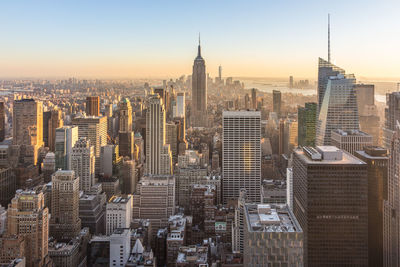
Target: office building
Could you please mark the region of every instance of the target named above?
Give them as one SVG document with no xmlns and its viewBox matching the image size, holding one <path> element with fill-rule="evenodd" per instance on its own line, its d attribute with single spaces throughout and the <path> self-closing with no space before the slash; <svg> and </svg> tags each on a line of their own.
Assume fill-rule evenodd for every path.
<svg viewBox="0 0 400 267">
<path fill-rule="evenodd" d="M 389 158 L 386 149 L 380 147 L 370 146 L 366 146 L 363 150 L 355 152 L 355 156 L 367 163 L 368 187 L 368 259 L 369 263 L 368 266 L 383 266 L 384 242 L 384 202 L 388 200 L 388 193 L 387 189 L 388 181 L 388 168 Z"/>
<path fill-rule="evenodd" d="M 257 109 L 257 90 L 256 88 L 252 88 L 251 91 L 251 95 L 252 109 L 255 110 Z"/>
<path fill-rule="evenodd" d="M 6 117 L 5 104 L 4 102 L 0 102 L 0 142 L 3 142 L 5 138 L 6 132 Z"/>
<path fill-rule="evenodd" d="M 120 172 L 121 180 L 121 184 L 122 194 L 131 194 L 135 193 L 138 180 L 138 171 L 136 168 L 136 164 L 134 160 L 128 160 L 124 159 L 122 163 Z"/>
<path fill-rule="evenodd" d="M 76 176 L 74 171 L 66 170 L 58 170 L 52 177 L 51 202 L 50 235 L 58 240 L 68 240 L 73 239 L 78 236 L 78 235 L 81 230 L 81 221 L 79 217 L 79 177 Z"/>
<path fill-rule="evenodd" d="M 249 201 L 260 202 L 261 168 L 261 113 L 258 111 L 223 111 L 222 150 L 222 166 L 223 188 L 223 202 L 226 203 L 230 199 L 238 199 L 240 189 L 246 189 Z"/>
<path fill-rule="evenodd" d="M 273 90 L 273 112 L 275 112 L 278 116 L 279 118 L 281 115 L 281 107 L 282 103 L 281 98 L 281 92 L 276 90 Z"/>
<path fill-rule="evenodd" d="M 199 38 L 198 52 L 197 56 L 194 61 L 193 67 L 192 80 L 192 94 L 191 117 L 191 125 L 195 127 L 206 127 L 208 122 L 207 113 L 207 90 L 206 71 L 205 60 L 202 58 L 201 53 L 200 39 Z"/>
<path fill-rule="evenodd" d="M 140 181 L 138 182 L 136 194 L 133 195 L 133 218 L 148 219 L 152 226 L 152 231 L 151 235 L 154 241 L 158 229 L 168 226 L 168 218 L 172 215 L 174 215 L 175 209 L 175 179 L 173 176 L 165 175 L 144 175 Z"/>
<path fill-rule="evenodd" d="M 134 133 L 132 129 L 132 107 L 130 102 L 128 98 L 123 98 L 119 105 L 119 142 L 120 152 L 121 156 L 127 156 L 131 159 L 133 159 L 134 153 Z"/>
<path fill-rule="evenodd" d="M 42 167 L 42 171 L 45 184 L 51 181 L 51 177 L 56 170 L 56 162 L 55 155 L 53 152 L 48 152 L 43 160 Z"/>
<path fill-rule="evenodd" d="M 132 195 L 126 196 L 113 196 L 108 200 L 106 208 L 106 235 L 110 235 L 118 228 L 130 228 L 132 217 Z"/>
<path fill-rule="evenodd" d="M 78 139 L 78 126 L 64 126 L 56 129 L 55 146 L 56 165 L 56 169 L 69 170 L 72 168 L 71 163 L 72 149 L 75 145 Z"/>
<path fill-rule="evenodd" d="M 317 148 L 307 147 L 296 149 L 293 154 L 293 212 L 304 232 L 304 266 L 325 266 L 330 265 L 341 266 L 345 265 L 368 266 L 368 193 L 367 164 L 354 156 L 333 146 L 317 146 Z"/>
<path fill-rule="evenodd" d="M 50 118 L 48 122 L 48 146 L 50 150 L 51 151 L 55 151 L 56 137 L 56 129 L 62 127 L 63 125 L 62 112 L 60 109 L 56 108 L 50 112 L 51 114 Z"/>
<path fill-rule="evenodd" d="M 359 130 L 359 124 L 358 111 L 355 90 L 355 79 L 354 75 L 347 75 L 339 74 L 336 76 L 330 76 L 327 81 L 322 104 L 319 108 L 319 114 L 317 124 L 316 145 L 331 145 L 331 132 L 336 129 L 341 129 L 345 131 L 354 130 Z"/>
<path fill-rule="evenodd" d="M 11 201 L 15 194 L 17 188 L 16 185 L 16 177 L 12 170 L 12 168 L 0 168 L 0 205 L 6 208 Z"/>
<path fill-rule="evenodd" d="M 105 208 L 107 200 L 106 199 L 106 194 L 102 190 L 102 185 L 98 183 L 92 187 L 91 192 L 81 194 L 79 201 L 79 217 L 81 220 L 81 224 L 82 228 L 88 227 L 91 234 L 105 234 Z"/>
<path fill-rule="evenodd" d="M 78 134 L 79 138 L 84 137 L 90 140 L 90 144 L 94 146 L 94 151 L 96 159 L 95 167 L 96 173 L 100 173 L 100 157 L 101 147 L 107 145 L 107 117 L 103 116 L 99 117 L 89 116 L 91 117 L 83 116 L 79 116 L 72 119 L 72 124 L 78 126 Z"/>
<path fill-rule="evenodd" d="M 301 227 L 290 209 L 284 204 L 245 204 L 244 251 L 244 256 L 243 265 L 248 267 L 269 266 L 296 266 L 300 267 L 304 266 L 303 259 L 303 232 Z"/>
<path fill-rule="evenodd" d="M 100 100 L 99 96 L 88 96 L 86 99 L 86 115 L 89 116 L 100 116 Z"/>
<path fill-rule="evenodd" d="M 114 230 L 109 239 L 110 245 L 110 257 L 109 266 L 112 267 L 116 266 L 117 267 L 125 267 L 130 255 L 131 251 L 131 230 L 128 228 L 126 229 L 120 228 Z"/>
<path fill-rule="evenodd" d="M 186 107 L 185 102 L 185 93 L 181 93 L 183 92 L 177 94 L 176 103 L 176 111 L 174 115 L 174 118 L 184 118 L 186 117 L 185 114 Z"/>
<path fill-rule="evenodd" d="M 148 109 L 146 115 L 146 172 L 149 174 L 170 174 L 172 170 L 172 157 L 168 144 L 166 148 L 166 132 L 165 117 L 166 119 L 165 109 L 162 101 L 158 95 L 153 95 L 148 98 Z"/>
<path fill-rule="evenodd" d="M 293 76 L 290 76 L 289 79 L 289 88 L 293 88 L 294 86 L 294 81 Z"/>
<path fill-rule="evenodd" d="M 400 158 L 400 147 L 399 130 L 398 128 L 393 131 L 389 148 L 390 157 L 389 158 L 389 167 L 388 169 L 389 173 L 387 186 L 388 200 L 384 200 L 384 223 L 383 221 L 384 229 L 384 240 L 383 244 L 384 258 L 384 262 L 383 266 L 387 267 L 392 266 L 400 266 L 400 212 L 400 193 L 399 184 L 400 170 L 399 166 Z M 386 113 L 387 119 L 385 126 L 389 126 L 388 129 L 390 129 L 391 123 L 390 119 L 394 119 L 389 115 L 398 116 L 397 112 L 391 109 L 395 107 L 394 105 L 389 108 L 389 112 Z M 392 101 L 400 95 L 392 93 L 387 95 L 388 100 Z M 394 104 L 393 102 L 389 104 L 387 105 Z"/>
<path fill-rule="evenodd" d="M 386 98 L 385 119 L 385 124 L 383 128 L 382 143 L 383 147 L 387 149 L 390 149 L 394 134 L 395 134 L 396 128 L 398 124 L 399 121 L 400 123 L 400 92 L 391 92 L 393 93 L 386 94 Z"/>
<path fill-rule="evenodd" d="M 43 146 L 43 106 L 41 101 L 36 101 L 33 99 L 24 99 L 20 100 L 15 100 L 13 108 L 13 145 L 21 145 L 32 146 L 34 151 L 34 164 L 36 164 L 38 157 L 38 149 Z"/>
<path fill-rule="evenodd" d="M 95 161 L 94 146 L 92 146 L 90 140 L 84 138 L 80 138 L 75 144 L 72 149 L 71 158 L 71 168 L 75 173 L 76 176 L 79 177 L 79 190 L 86 192 L 90 192 L 91 188 L 95 183 Z"/>
<path fill-rule="evenodd" d="M 373 145 L 373 140 L 372 136 L 364 132 L 357 130 L 344 131 L 340 129 L 332 130 L 331 137 L 331 144 L 342 150 L 344 150 L 354 155 L 355 151 L 359 151 L 364 150 L 364 147 Z"/>
<path fill-rule="evenodd" d="M 304 107 L 298 107 L 298 144 L 300 146 L 310 146 L 315 147 L 316 133 L 317 108 L 317 103 L 310 102 L 306 103 Z"/>
<path fill-rule="evenodd" d="M 378 146 L 380 135 L 380 118 L 378 114 L 378 110 L 375 104 L 375 86 L 372 84 L 356 84 L 355 89 L 357 97 L 357 102 L 359 117 L 360 126 L 360 130 L 367 133 L 373 137 L 373 144 Z"/>
<path fill-rule="evenodd" d="M 44 267 L 48 260 L 49 216 L 48 208 L 44 204 L 44 196 L 42 192 L 38 193 L 30 190 L 25 191 L 18 191 L 13 199 L 7 210 L 8 215 L 7 222 L 8 220 L 7 234 L 11 236 L 15 235 L 24 239 L 24 255 L 26 259 L 26 267 Z M 20 244 L 18 241 L 16 245 Z"/>
</svg>

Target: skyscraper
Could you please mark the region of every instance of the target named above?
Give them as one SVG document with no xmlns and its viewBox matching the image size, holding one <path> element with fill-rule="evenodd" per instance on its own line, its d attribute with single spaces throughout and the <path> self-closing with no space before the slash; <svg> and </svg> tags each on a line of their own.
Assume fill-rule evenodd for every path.
<svg viewBox="0 0 400 267">
<path fill-rule="evenodd" d="M 309 102 L 310 103 L 305 103 L 305 107 L 298 107 L 298 144 L 300 146 L 310 146 L 315 147 L 316 131 L 317 109 L 317 103 Z"/>
<path fill-rule="evenodd" d="M 119 104 L 119 138 L 120 152 L 121 156 L 126 156 L 133 160 L 134 150 L 134 133 L 132 129 L 132 107 L 130 102 L 128 98 L 124 98 Z"/>
<path fill-rule="evenodd" d="M 367 164 L 350 154 L 332 146 L 317 146 L 317 150 L 311 147 L 303 147 L 303 149 L 296 149 L 293 154 L 293 211 L 305 234 L 304 253 L 305 266 L 342 266 L 346 265 L 359 266 L 368 266 L 368 203 L 367 197 L 368 191 Z"/>
<path fill-rule="evenodd" d="M 5 126 L 6 128 L 5 121 L 5 104 L 4 102 L 0 102 L 0 142 L 4 141 L 5 137 Z"/>
<path fill-rule="evenodd" d="M 32 146 L 34 150 L 34 164 L 36 164 L 38 155 L 37 155 L 39 147 L 43 146 L 43 107 L 41 101 L 36 101 L 33 99 L 24 99 L 20 100 L 15 100 L 13 110 L 13 145 L 23 145 Z"/>
<path fill-rule="evenodd" d="M 86 115 L 89 116 L 100 116 L 100 100 L 99 96 L 88 96 L 86 99 Z"/>
<path fill-rule="evenodd" d="M 11 236 L 20 236 L 24 238 L 25 242 L 25 248 L 26 266 L 31 267 L 44 266 L 48 258 L 49 218 L 48 208 L 44 205 L 44 196 L 42 192 L 38 193 L 34 191 L 29 190 L 25 191 L 21 191 L 17 192 L 10 205 L 7 211 L 8 215 L 7 226 L 7 234 Z"/>
<path fill-rule="evenodd" d="M 252 88 L 251 91 L 251 97 L 252 105 L 252 109 L 255 110 L 257 109 L 257 90 L 256 88 Z"/>
<path fill-rule="evenodd" d="M 63 125 L 62 113 L 60 109 L 56 108 L 55 109 L 51 111 L 51 115 L 49 120 L 48 123 L 48 144 L 50 151 L 55 151 L 56 131 L 56 129 L 62 127 Z"/>
<path fill-rule="evenodd" d="M 198 54 L 194 61 L 193 67 L 192 80 L 192 99 L 191 120 L 191 124 L 196 127 L 203 127 L 207 126 L 207 94 L 206 71 L 205 60 L 202 58 L 201 53 L 200 39 L 199 37 Z"/>
<path fill-rule="evenodd" d="M 161 98 L 157 95 L 153 95 L 148 98 L 147 105 L 148 107 L 146 115 L 146 172 L 149 174 L 168 174 L 162 172 L 166 169 L 162 167 L 166 165 L 165 160 L 171 161 L 172 160 L 167 158 L 172 156 L 169 149 L 165 149 L 163 145 L 166 145 L 166 127 L 165 122 L 166 116 L 164 106 Z M 169 155 L 161 155 L 166 152 L 167 154 L 169 150 Z"/>
<path fill-rule="evenodd" d="M 106 234 L 111 235 L 115 229 L 120 228 L 130 228 L 132 217 L 132 195 L 125 196 L 112 196 L 108 201 L 106 207 Z"/>
<path fill-rule="evenodd" d="M 275 112 L 278 116 L 279 118 L 281 115 L 281 92 L 276 90 L 273 90 L 273 112 Z"/>
<path fill-rule="evenodd" d="M 391 146 L 391 143 L 393 139 L 393 137 L 396 131 L 396 127 L 400 121 L 400 92 L 393 92 L 391 93 L 386 95 L 385 121 L 385 124 L 383 130 L 382 143 L 383 147 L 387 148 L 388 150 Z"/>
<path fill-rule="evenodd" d="M 72 149 L 71 158 L 71 168 L 75 173 L 76 176 L 79 177 L 79 190 L 86 192 L 90 191 L 95 182 L 95 163 L 94 146 L 91 145 L 90 141 L 85 138 L 80 138 L 75 144 Z"/>
<path fill-rule="evenodd" d="M 258 111 L 223 111 L 222 147 L 223 191 L 223 202 L 226 203 L 230 199 L 237 199 L 239 196 L 240 189 L 246 189 L 249 201 L 260 202 L 261 172 L 261 113 Z"/>
<path fill-rule="evenodd" d="M 58 170 L 52 177 L 51 202 L 51 209 L 50 232 L 51 235 L 58 240 L 69 240 L 77 237 L 81 229 L 81 221 L 79 217 L 79 177 L 76 176 L 74 171 L 70 171 Z"/>
<path fill-rule="evenodd" d="M 364 150 L 364 147 L 373 145 L 373 141 L 372 136 L 368 134 L 361 131 L 356 130 L 350 131 L 344 131 L 340 129 L 336 129 L 331 132 L 331 144 L 354 155 L 356 151 Z"/>
<path fill-rule="evenodd" d="M 363 150 L 355 152 L 355 156 L 367 163 L 368 183 L 368 258 L 369 262 L 368 266 L 383 266 L 384 244 L 384 202 L 388 200 L 388 168 L 389 158 L 387 152 L 387 150 L 380 147 L 368 146 L 363 149 Z"/>
<path fill-rule="evenodd" d="M 354 75 L 344 75 L 340 73 L 336 76 L 330 76 L 327 80 L 322 104 L 320 106 L 317 124 L 316 145 L 331 145 L 331 131 L 337 129 L 341 129 L 345 131 L 352 130 L 359 130 L 358 110 L 356 96 L 354 87 L 355 85 L 355 79 Z"/>
<path fill-rule="evenodd" d="M 176 112 L 174 117 L 180 117 L 185 118 L 185 94 L 183 93 L 179 93 L 177 94 L 176 107 Z"/>
<path fill-rule="evenodd" d="M 78 126 L 65 126 L 56 129 L 55 142 L 56 169 L 71 170 L 71 159 L 72 149 L 78 139 Z"/>
<path fill-rule="evenodd" d="M 96 173 L 99 173 L 100 169 L 100 157 L 101 147 L 107 144 L 107 117 L 102 116 L 98 117 L 92 116 L 86 117 L 88 116 L 79 116 L 72 119 L 72 124 L 78 126 L 78 130 L 79 138 L 86 137 L 94 147 L 94 150 L 96 158 L 95 167 Z"/>
</svg>

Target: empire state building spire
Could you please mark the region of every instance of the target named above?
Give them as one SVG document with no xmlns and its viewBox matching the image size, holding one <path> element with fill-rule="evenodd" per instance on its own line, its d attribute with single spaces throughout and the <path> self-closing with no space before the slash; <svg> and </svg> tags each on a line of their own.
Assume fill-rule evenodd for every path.
<svg viewBox="0 0 400 267">
<path fill-rule="evenodd" d="M 201 55 L 201 51 L 200 34 L 199 32 L 198 54 L 194 61 L 193 67 L 192 80 L 192 102 L 191 117 L 190 121 L 192 126 L 197 127 L 207 127 L 207 95 L 206 72 L 205 61 Z"/>
<path fill-rule="evenodd" d="M 198 53 L 197 57 L 200 58 L 201 58 L 201 45 L 200 32 L 199 35 L 199 40 L 198 49 Z"/>
</svg>

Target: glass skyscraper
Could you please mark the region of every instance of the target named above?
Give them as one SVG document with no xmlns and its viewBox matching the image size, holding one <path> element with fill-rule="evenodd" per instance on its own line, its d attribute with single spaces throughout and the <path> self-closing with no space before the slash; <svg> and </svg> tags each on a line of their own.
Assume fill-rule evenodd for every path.
<svg viewBox="0 0 400 267">
<path fill-rule="evenodd" d="M 298 146 L 310 146 L 315 147 L 316 130 L 317 108 L 317 103 L 310 102 L 306 103 L 304 107 L 299 107 L 298 110 Z"/>
<path fill-rule="evenodd" d="M 319 92 L 323 94 L 322 102 L 319 106 L 319 112 L 317 124 L 316 145 L 330 145 L 331 141 L 331 131 L 337 129 L 341 129 L 346 131 L 351 130 L 359 130 L 359 123 L 357 103 L 355 91 L 355 78 L 353 74 L 347 75 L 341 72 L 334 76 L 330 76 L 323 79 L 321 81 L 326 79 L 326 86 L 321 86 Z"/>
</svg>

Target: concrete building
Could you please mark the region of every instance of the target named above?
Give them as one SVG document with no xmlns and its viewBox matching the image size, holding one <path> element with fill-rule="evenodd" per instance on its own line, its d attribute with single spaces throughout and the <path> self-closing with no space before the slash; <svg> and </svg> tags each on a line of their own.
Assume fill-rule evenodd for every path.
<svg viewBox="0 0 400 267">
<path fill-rule="evenodd" d="M 146 173 L 155 175 L 162 174 L 170 174 L 172 170 L 172 157 L 168 144 L 166 148 L 166 128 L 165 121 L 166 117 L 165 108 L 162 99 L 157 95 L 153 95 L 149 97 L 147 102 L 148 108 L 146 115 Z"/>
<path fill-rule="evenodd" d="M 86 115 L 89 116 L 100 116 L 100 100 L 99 96 L 89 96 L 87 97 L 86 98 Z"/>
<path fill-rule="evenodd" d="M 120 228 L 129 228 L 131 223 L 132 217 L 132 195 L 126 196 L 114 196 L 109 199 L 107 203 L 106 210 L 106 234 L 111 235 L 115 229 Z"/>
<path fill-rule="evenodd" d="M 205 267 L 209 266 L 209 262 L 208 251 L 209 250 L 208 246 L 197 246 L 193 245 L 195 246 L 186 246 L 180 247 L 176 261 L 176 267 L 190 267 L 192 266 Z"/>
<path fill-rule="evenodd" d="M 133 159 L 134 153 L 134 133 L 132 129 L 132 107 L 130 102 L 128 98 L 123 98 L 119 105 L 119 136 L 120 154 L 125 157 L 126 156 Z"/>
<path fill-rule="evenodd" d="M 54 153 L 53 152 L 48 152 L 43 160 L 42 167 L 42 171 L 44 178 L 44 182 L 47 183 L 51 181 L 51 175 L 55 172 L 56 168 L 56 158 Z"/>
<path fill-rule="evenodd" d="M 95 183 L 95 161 L 94 146 L 92 146 L 90 140 L 84 138 L 80 138 L 75 144 L 72 149 L 71 158 L 71 168 L 75 173 L 76 176 L 79 177 L 79 190 L 86 192 L 90 192 L 91 188 Z"/>
<path fill-rule="evenodd" d="M 303 231 L 290 209 L 284 204 L 245 204 L 245 211 L 244 244 L 244 258 L 243 265 L 248 267 L 265 266 L 304 266 L 303 259 Z"/>
<path fill-rule="evenodd" d="M 382 141 L 382 146 L 387 149 L 391 149 L 391 146 L 398 122 L 400 122 L 400 92 L 393 92 L 391 93 L 386 95 L 385 121 L 385 124 L 383 128 Z"/>
<path fill-rule="evenodd" d="M 60 109 L 56 108 L 52 110 L 51 109 L 51 114 L 50 118 L 48 122 L 48 146 L 50 150 L 54 152 L 55 151 L 56 137 L 56 129 L 62 127 L 63 125 L 62 112 Z"/>
<path fill-rule="evenodd" d="M 56 169 L 71 170 L 72 166 L 71 165 L 71 161 L 72 149 L 78 139 L 78 126 L 65 126 L 56 129 L 55 138 L 55 147 L 56 165 Z"/>
<path fill-rule="evenodd" d="M 136 192 L 133 196 L 133 218 L 148 219 L 152 226 L 152 231 L 151 235 L 154 239 L 158 229 L 167 226 L 169 217 L 175 213 L 175 179 L 173 176 L 165 175 L 144 175 L 138 183 Z"/>
<path fill-rule="evenodd" d="M 79 205 L 79 217 L 81 221 L 82 228 L 85 227 L 89 228 L 90 233 L 96 235 L 105 233 L 105 208 L 107 200 L 106 199 L 106 195 L 101 188 L 101 184 L 97 184 L 93 186 L 91 192 L 84 194 L 80 194 Z"/>
<path fill-rule="evenodd" d="M 23 145 L 32 146 L 34 150 L 34 164 L 36 164 L 38 156 L 38 149 L 43 146 L 43 105 L 41 101 L 36 101 L 33 99 L 24 99 L 20 100 L 15 100 L 13 108 L 13 145 Z"/>
<path fill-rule="evenodd" d="M 261 189 L 261 193 L 262 203 L 269 204 L 285 204 L 287 199 L 286 190 L 286 182 L 283 180 L 263 180 Z"/>
<path fill-rule="evenodd" d="M 44 266 L 48 260 L 49 217 L 48 208 L 44 206 L 44 197 L 42 192 L 38 193 L 30 190 L 18 191 L 12 201 L 7 210 L 8 214 L 7 222 L 8 220 L 7 234 L 11 236 L 15 235 L 16 236 L 23 237 L 25 241 L 24 255 L 26 259 L 26 266 L 31 267 Z"/>
<path fill-rule="evenodd" d="M 261 171 L 261 114 L 259 111 L 223 111 L 222 156 L 223 198 L 225 204 L 230 199 L 238 199 L 240 189 L 246 189 L 249 201 L 260 202 Z"/>
<path fill-rule="evenodd" d="M 176 105 L 176 111 L 174 115 L 173 115 L 175 119 L 177 117 L 184 118 L 186 117 L 185 113 L 186 109 L 185 100 L 185 93 L 179 93 L 177 94 Z"/>
<path fill-rule="evenodd" d="M 388 168 L 389 158 L 386 149 L 379 147 L 371 146 L 367 146 L 361 151 L 356 151 L 354 155 L 366 163 L 367 163 L 368 183 L 368 258 L 369 262 L 368 266 L 383 266 L 384 262 L 384 203 L 388 201 L 388 194 L 387 190 L 388 180 Z"/>
<path fill-rule="evenodd" d="M 122 186 L 121 184 L 122 194 L 133 194 L 136 190 L 136 188 L 138 180 L 138 172 L 136 168 L 136 164 L 134 160 L 126 160 L 124 159 L 122 163 L 121 169 L 120 171 Z"/>
<path fill-rule="evenodd" d="M 107 145 L 107 117 L 103 116 L 99 117 L 91 116 L 90 117 L 84 116 L 77 116 L 72 120 L 72 124 L 78 126 L 79 139 L 83 137 L 87 138 L 94 147 L 94 151 L 96 159 L 95 166 L 96 173 L 100 173 L 100 157 L 101 147 Z"/>
<path fill-rule="evenodd" d="M 112 267 L 116 266 L 117 267 L 124 267 L 128 260 L 130 255 L 131 249 L 131 230 L 128 228 L 122 229 L 124 228 L 118 228 L 113 231 L 110 237 L 110 257 L 109 266 Z"/>
<path fill-rule="evenodd" d="M 180 168 L 176 174 L 176 191 L 177 205 L 184 208 L 188 210 L 190 202 L 190 192 L 192 184 L 201 184 L 202 180 L 204 180 L 207 176 L 207 169 L 196 166 L 192 166 L 187 168 Z"/>
<path fill-rule="evenodd" d="M 17 189 L 16 184 L 16 177 L 11 168 L 0 168 L 0 205 L 4 207 L 7 207 L 13 197 L 14 197 L 16 189 Z"/>
<path fill-rule="evenodd" d="M 70 240 L 72 241 L 68 243 L 62 242 L 49 242 L 49 255 L 55 266 L 60 267 L 66 267 L 79 266 L 80 262 L 79 261 L 79 249 L 80 243 L 76 240 Z"/>
<path fill-rule="evenodd" d="M 346 151 L 354 155 L 356 151 L 360 151 L 364 150 L 364 147 L 373 145 L 373 137 L 367 133 L 357 130 L 353 130 L 345 131 L 340 129 L 332 130 L 331 137 L 331 142 L 332 146 L 336 146 L 338 148 Z"/>
<path fill-rule="evenodd" d="M 282 103 L 281 96 L 281 92 L 277 90 L 273 90 L 273 112 L 275 112 L 277 114 L 278 118 L 281 116 L 281 109 Z"/>
<path fill-rule="evenodd" d="M 368 191 L 367 164 L 354 156 L 333 146 L 317 146 L 317 148 L 307 147 L 295 150 L 293 154 L 293 211 L 305 234 L 304 242 L 304 262 L 305 266 L 349 265 L 368 266 L 368 206 L 367 197 Z"/>
<path fill-rule="evenodd" d="M 81 229 L 81 221 L 79 217 L 79 177 L 76 176 L 74 171 L 58 170 L 52 177 L 51 202 L 51 208 L 50 231 L 51 236 L 59 240 L 63 240 L 68 241 L 75 238 L 79 233 Z"/>
</svg>

